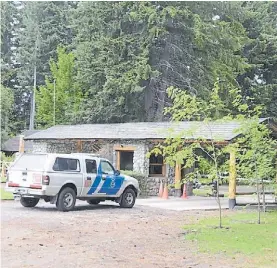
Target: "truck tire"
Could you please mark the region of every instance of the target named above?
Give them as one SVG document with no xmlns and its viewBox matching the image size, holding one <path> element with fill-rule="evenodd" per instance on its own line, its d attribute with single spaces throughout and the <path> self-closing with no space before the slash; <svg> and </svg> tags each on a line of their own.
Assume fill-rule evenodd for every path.
<svg viewBox="0 0 277 268">
<path fill-rule="evenodd" d="M 132 208 L 134 206 L 136 198 L 136 195 L 133 189 L 129 188 L 127 188 L 123 193 L 121 197 L 120 203 L 120 207 L 125 208 Z"/>
<path fill-rule="evenodd" d="M 56 203 L 56 206 L 59 211 L 61 211 L 65 212 L 73 210 L 74 207 L 76 202 L 76 195 L 75 191 L 71 188 L 70 187 L 66 187 L 60 192 Z"/>
<path fill-rule="evenodd" d="M 20 200 L 21 205 L 25 207 L 34 207 L 38 204 L 39 200 L 39 198 L 33 198 L 25 197 L 21 197 Z"/>
<path fill-rule="evenodd" d="M 92 200 L 87 200 L 87 203 L 91 205 L 98 205 L 100 202 L 100 200 L 94 199 L 90 199 Z"/>
</svg>

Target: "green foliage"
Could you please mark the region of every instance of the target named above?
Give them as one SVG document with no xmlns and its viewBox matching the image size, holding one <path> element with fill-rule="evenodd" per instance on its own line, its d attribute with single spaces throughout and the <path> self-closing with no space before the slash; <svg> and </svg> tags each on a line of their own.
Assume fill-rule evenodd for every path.
<svg viewBox="0 0 277 268">
<path fill-rule="evenodd" d="M 68 124 L 73 122 L 79 108 L 81 97 L 81 93 L 78 88 L 74 82 L 74 56 L 72 52 L 66 54 L 66 49 L 62 47 L 58 47 L 57 52 L 58 58 L 56 63 L 52 58 L 50 62 L 51 77 L 47 76 L 45 80 L 46 85 L 40 87 L 36 94 L 37 98 L 37 124 L 43 127 L 47 127 L 51 126 L 55 124 Z M 55 110 L 55 116 L 54 113 L 54 108 Z"/>
<path fill-rule="evenodd" d="M 0 83 L 1 93 L 1 111 L 0 109 L 1 116 L 1 143 L 3 144 L 8 138 L 11 131 L 11 128 L 13 123 L 11 119 L 12 112 L 14 100 L 14 98 L 12 90 L 6 87 L 5 87 L 1 84 Z"/>
<path fill-rule="evenodd" d="M 19 87 L 17 87 L 15 98 L 16 104 L 15 116 L 22 121 L 18 127 L 21 130 L 29 125 L 29 120 L 34 77 L 34 69 L 36 66 L 36 74 L 37 86 L 45 85 L 45 77 L 50 75 L 49 60 L 51 58 L 55 60 L 57 59 L 57 46 L 70 44 L 72 37 L 68 22 L 68 11 L 71 5 L 70 2 L 53 1 L 45 2 L 30 2 L 21 2 L 21 8 L 17 11 L 21 13 L 22 19 L 20 26 L 20 29 L 16 31 L 18 40 L 16 59 L 20 64 L 20 68 L 17 72 L 17 78 L 19 82 Z"/>
<path fill-rule="evenodd" d="M 251 267 L 264 267 L 264 265 L 269 265 L 265 267 L 273 267 L 277 260 L 276 228 L 277 222 L 277 216 L 276 211 L 272 212 L 266 213 L 262 225 L 253 224 L 255 221 L 255 214 L 247 212 L 237 212 L 229 216 L 224 217 L 223 221 L 225 226 L 228 228 L 218 229 L 215 228 L 217 222 L 217 218 L 208 218 L 200 221 L 193 225 L 187 225 L 183 227 L 186 231 L 185 239 L 190 240 L 197 241 L 200 251 L 212 253 L 220 253 L 228 256 L 247 257 L 251 258 Z"/>
<path fill-rule="evenodd" d="M 263 113 L 263 117 L 277 117 L 277 55 L 277 30 L 276 26 L 277 18 L 277 3 L 273 1 L 267 2 L 246 2 L 243 6 L 246 16 L 244 23 L 244 28 L 248 31 L 249 41 L 244 48 L 244 56 L 248 58 L 248 60 L 251 64 L 251 68 L 248 69 L 246 73 L 238 77 L 238 80 L 242 88 L 244 96 L 252 97 L 247 102 L 253 107 L 258 104 L 263 104 L 266 108 Z"/>
<path fill-rule="evenodd" d="M 120 170 L 121 174 L 127 175 L 133 177 L 138 180 L 140 187 L 141 192 L 141 196 L 147 196 L 147 180 L 146 176 L 138 172 L 126 170 Z"/>
<path fill-rule="evenodd" d="M 165 158 L 165 162 L 172 166 L 176 163 L 180 164 L 184 164 L 184 168 L 189 168 L 193 167 L 197 161 L 199 165 L 198 171 L 203 172 L 208 171 L 211 178 L 216 178 L 219 176 L 219 172 L 226 171 L 226 163 L 225 159 L 226 149 L 215 144 L 218 142 L 222 142 L 222 137 L 217 137 L 212 130 L 212 125 L 216 119 L 222 122 L 233 118 L 232 114 L 243 105 L 241 97 L 239 97 L 238 90 L 232 89 L 228 99 L 223 101 L 220 95 L 221 89 L 218 79 L 214 84 L 214 87 L 211 91 L 209 100 L 206 102 L 198 97 L 192 96 L 185 91 L 170 87 L 168 90 L 168 94 L 172 101 L 172 106 L 168 108 L 165 108 L 165 114 L 169 114 L 177 126 L 180 121 L 189 120 L 202 121 L 194 124 L 191 129 L 185 132 L 175 133 L 174 128 L 168 133 L 168 137 L 164 142 L 152 150 L 149 154 L 162 154 Z M 212 140 L 204 139 L 200 135 L 196 137 L 196 132 L 199 127 L 207 130 L 212 138 Z M 192 143 L 190 138 L 186 137 L 193 137 L 198 140 Z"/>
<path fill-rule="evenodd" d="M 169 99 L 166 91 L 169 87 L 181 89 L 190 94 L 182 97 L 191 98 L 196 107 L 203 104 L 208 100 L 211 107 L 209 118 L 217 119 L 228 113 L 232 116 L 246 112 L 248 106 L 253 110 L 257 104 L 262 104 L 264 108 L 263 116 L 277 116 L 276 85 L 277 81 L 276 54 L 276 16 L 277 4 L 272 2 L 133 2 L 29 2 L 5 2 L 1 1 L 1 84 L 12 89 L 14 93 L 13 125 L 12 132 L 17 133 L 28 127 L 30 114 L 30 101 L 32 96 L 34 65 L 37 70 L 37 87 L 51 87 L 51 72 L 49 64 L 50 57 L 57 62 L 57 46 L 65 46 L 67 50 L 74 52 L 76 63 L 74 67 L 74 88 L 80 89 L 82 97 L 81 102 L 70 116 L 65 115 L 65 122 L 87 123 L 100 122 L 159 121 L 170 118 L 170 111 L 164 116 L 163 109 L 172 105 L 173 95 Z M 241 112 L 233 108 L 233 104 L 235 94 L 239 91 L 245 106 L 240 106 Z M 38 120 L 39 126 L 49 126 L 50 115 L 43 119 L 39 115 Z M 191 110 L 190 120 L 198 120 L 202 115 Z M 175 120 L 183 116 L 177 114 Z"/>
<path fill-rule="evenodd" d="M 137 120 L 143 120 L 144 115 L 141 106 L 143 103 L 143 94 L 144 90 L 143 81 L 154 75 L 148 62 L 149 58 L 149 41 L 151 37 L 148 32 L 144 33 L 143 25 L 135 15 L 135 13 L 140 7 L 140 3 L 94 3 L 84 2 L 79 5 L 75 15 L 77 19 L 75 29 L 77 34 L 75 39 L 77 60 L 76 64 L 78 71 L 77 80 L 86 97 L 83 102 L 79 121 L 83 122 L 121 122 Z M 147 19 L 146 11 L 142 8 L 140 15 L 144 21 Z M 130 12 L 130 17 L 126 16 L 126 12 Z M 80 17 L 84 18 L 80 21 Z M 90 25 L 89 29 L 86 25 Z"/>
<path fill-rule="evenodd" d="M 238 155 L 239 164 L 238 167 L 239 172 L 241 173 L 243 177 L 248 179 L 253 183 L 260 182 L 265 179 L 273 181 L 276 177 L 276 161 L 277 153 L 275 148 L 277 144 L 275 140 L 274 141 L 270 135 L 272 133 L 266 124 L 260 124 L 259 120 L 258 118 L 254 118 L 244 125 L 241 131 L 243 135 L 237 140 L 238 144 L 241 149 Z"/>
<path fill-rule="evenodd" d="M 15 155 L 11 156 L 6 156 L 5 153 L 2 152 L 0 153 L 1 161 L 7 162 L 11 162 L 15 159 Z"/>
</svg>

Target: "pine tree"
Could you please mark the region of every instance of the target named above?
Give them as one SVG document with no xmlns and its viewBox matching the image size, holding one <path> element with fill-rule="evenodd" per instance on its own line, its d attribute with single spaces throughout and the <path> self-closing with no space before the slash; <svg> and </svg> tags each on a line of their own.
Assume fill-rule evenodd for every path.
<svg viewBox="0 0 277 268">
<path fill-rule="evenodd" d="M 277 3 L 271 2 L 245 2 L 243 8 L 247 11 L 247 15 L 244 26 L 248 33 L 250 40 L 249 44 L 245 48 L 244 55 L 252 66 L 244 74 L 240 76 L 238 80 L 240 83 L 244 94 L 248 99 L 249 105 L 254 106 L 258 104 L 263 104 L 266 108 L 263 116 L 273 117 L 277 118 L 277 30 L 276 26 L 277 22 Z"/>
<path fill-rule="evenodd" d="M 56 63 L 52 58 L 50 61 L 50 65 L 51 75 L 46 77 L 44 86 L 40 86 L 37 92 L 37 123 L 39 127 L 48 127 L 57 124 L 68 124 L 74 122 L 78 111 L 81 95 L 73 81 L 74 67 L 74 56 L 72 52 L 66 54 L 66 49 L 63 47 L 58 47 L 57 52 L 58 58 Z"/>
<path fill-rule="evenodd" d="M 70 5 L 66 2 L 51 2 L 24 2 L 22 10 L 23 21 L 22 22 L 22 29 L 19 33 L 19 51 L 17 60 L 22 65 L 18 73 L 18 78 L 22 88 L 20 94 L 18 94 L 20 99 L 15 100 L 19 103 L 18 112 L 25 111 L 23 118 L 25 121 L 25 126 L 28 125 L 31 105 L 30 102 L 32 97 L 34 74 L 34 70 L 36 67 L 36 76 L 37 86 L 40 86 L 44 84 L 45 76 L 50 74 L 49 63 L 50 58 L 57 59 L 56 50 L 58 45 L 67 44 L 71 43 L 71 31 L 68 24 L 68 13 L 70 9 Z"/>
</svg>

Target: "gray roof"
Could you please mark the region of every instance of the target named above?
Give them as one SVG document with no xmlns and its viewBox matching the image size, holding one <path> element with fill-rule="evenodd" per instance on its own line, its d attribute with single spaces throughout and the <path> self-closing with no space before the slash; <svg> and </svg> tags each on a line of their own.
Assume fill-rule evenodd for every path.
<svg viewBox="0 0 277 268">
<path fill-rule="evenodd" d="M 16 137 L 11 138 L 5 142 L 4 143 L 2 146 L 1 151 L 8 152 L 18 152 L 19 150 L 19 139 L 20 141 L 19 135 L 15 136 Z M 27 151 L 31 151 L 33 146 L 33 142 L 30 140 L 29 140 L 24 143 L 24 150 Z M 22 133 L 23 134 L 25 138 L 28 137 L 33 134 L 38 132 L 38 130 L 27 130 Z"/>
<path fill-rule="evenodd" d="M 151 139 L 166 139 L 169 135 L 170 128 L 174 128 L 175 133 L 182 133 L 182 136 L 189 139 L 201 138 L 208 139 L 219 139 L 229 141 L 240 134 L 235 132 L 240 126 L 239 121 L 219 122 L 210 122 L 209 124 L 202 122 L 187 121 L 178 123 L 168 122 L 151 122 L 129 123 L 107 124 L 94 124 L 72 125 L 58 125 L 36 133 L 25 138 L 26 140 L 67 139 L 101 139 L 124 140 L 129 140 L 134 139 L 138 140 Z M 191 129 L 195 130 L 193 135 L 189 133 Z M 259 120 L 262 122 L 266 120 L 266 118 Z"/>
</svg>

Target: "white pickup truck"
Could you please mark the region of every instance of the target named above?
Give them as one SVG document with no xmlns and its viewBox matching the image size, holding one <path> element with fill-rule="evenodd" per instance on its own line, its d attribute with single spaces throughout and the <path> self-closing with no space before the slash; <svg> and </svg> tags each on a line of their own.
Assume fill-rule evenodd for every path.
<svg viewBox="0 0 277 268">
<path fill-rule="evenodd" d="M 140 194 L 139 184 L 136 179 L 126 175 L 120 174 L 119 170 L 115 170 L 111 163 L 106 159 L 87 154 L 24 154 L 20 154 L 8 170 L 7 181 L 5 190 L 13 193 L 16 200 L 20 198 L 21 204 L 25 207 L 35 207 L 41 198 L 46 201 L 56 205 L 57 209 L 61 211 L 69 211 L 73 209 L 75 205 L 76 199 L 85 200 L 90 204 L 96 205 L 102 201 L 111 200 L 119 203 L 121 207 L 128 208 L 133 208 L 136 198 Z"/>
</svg>

